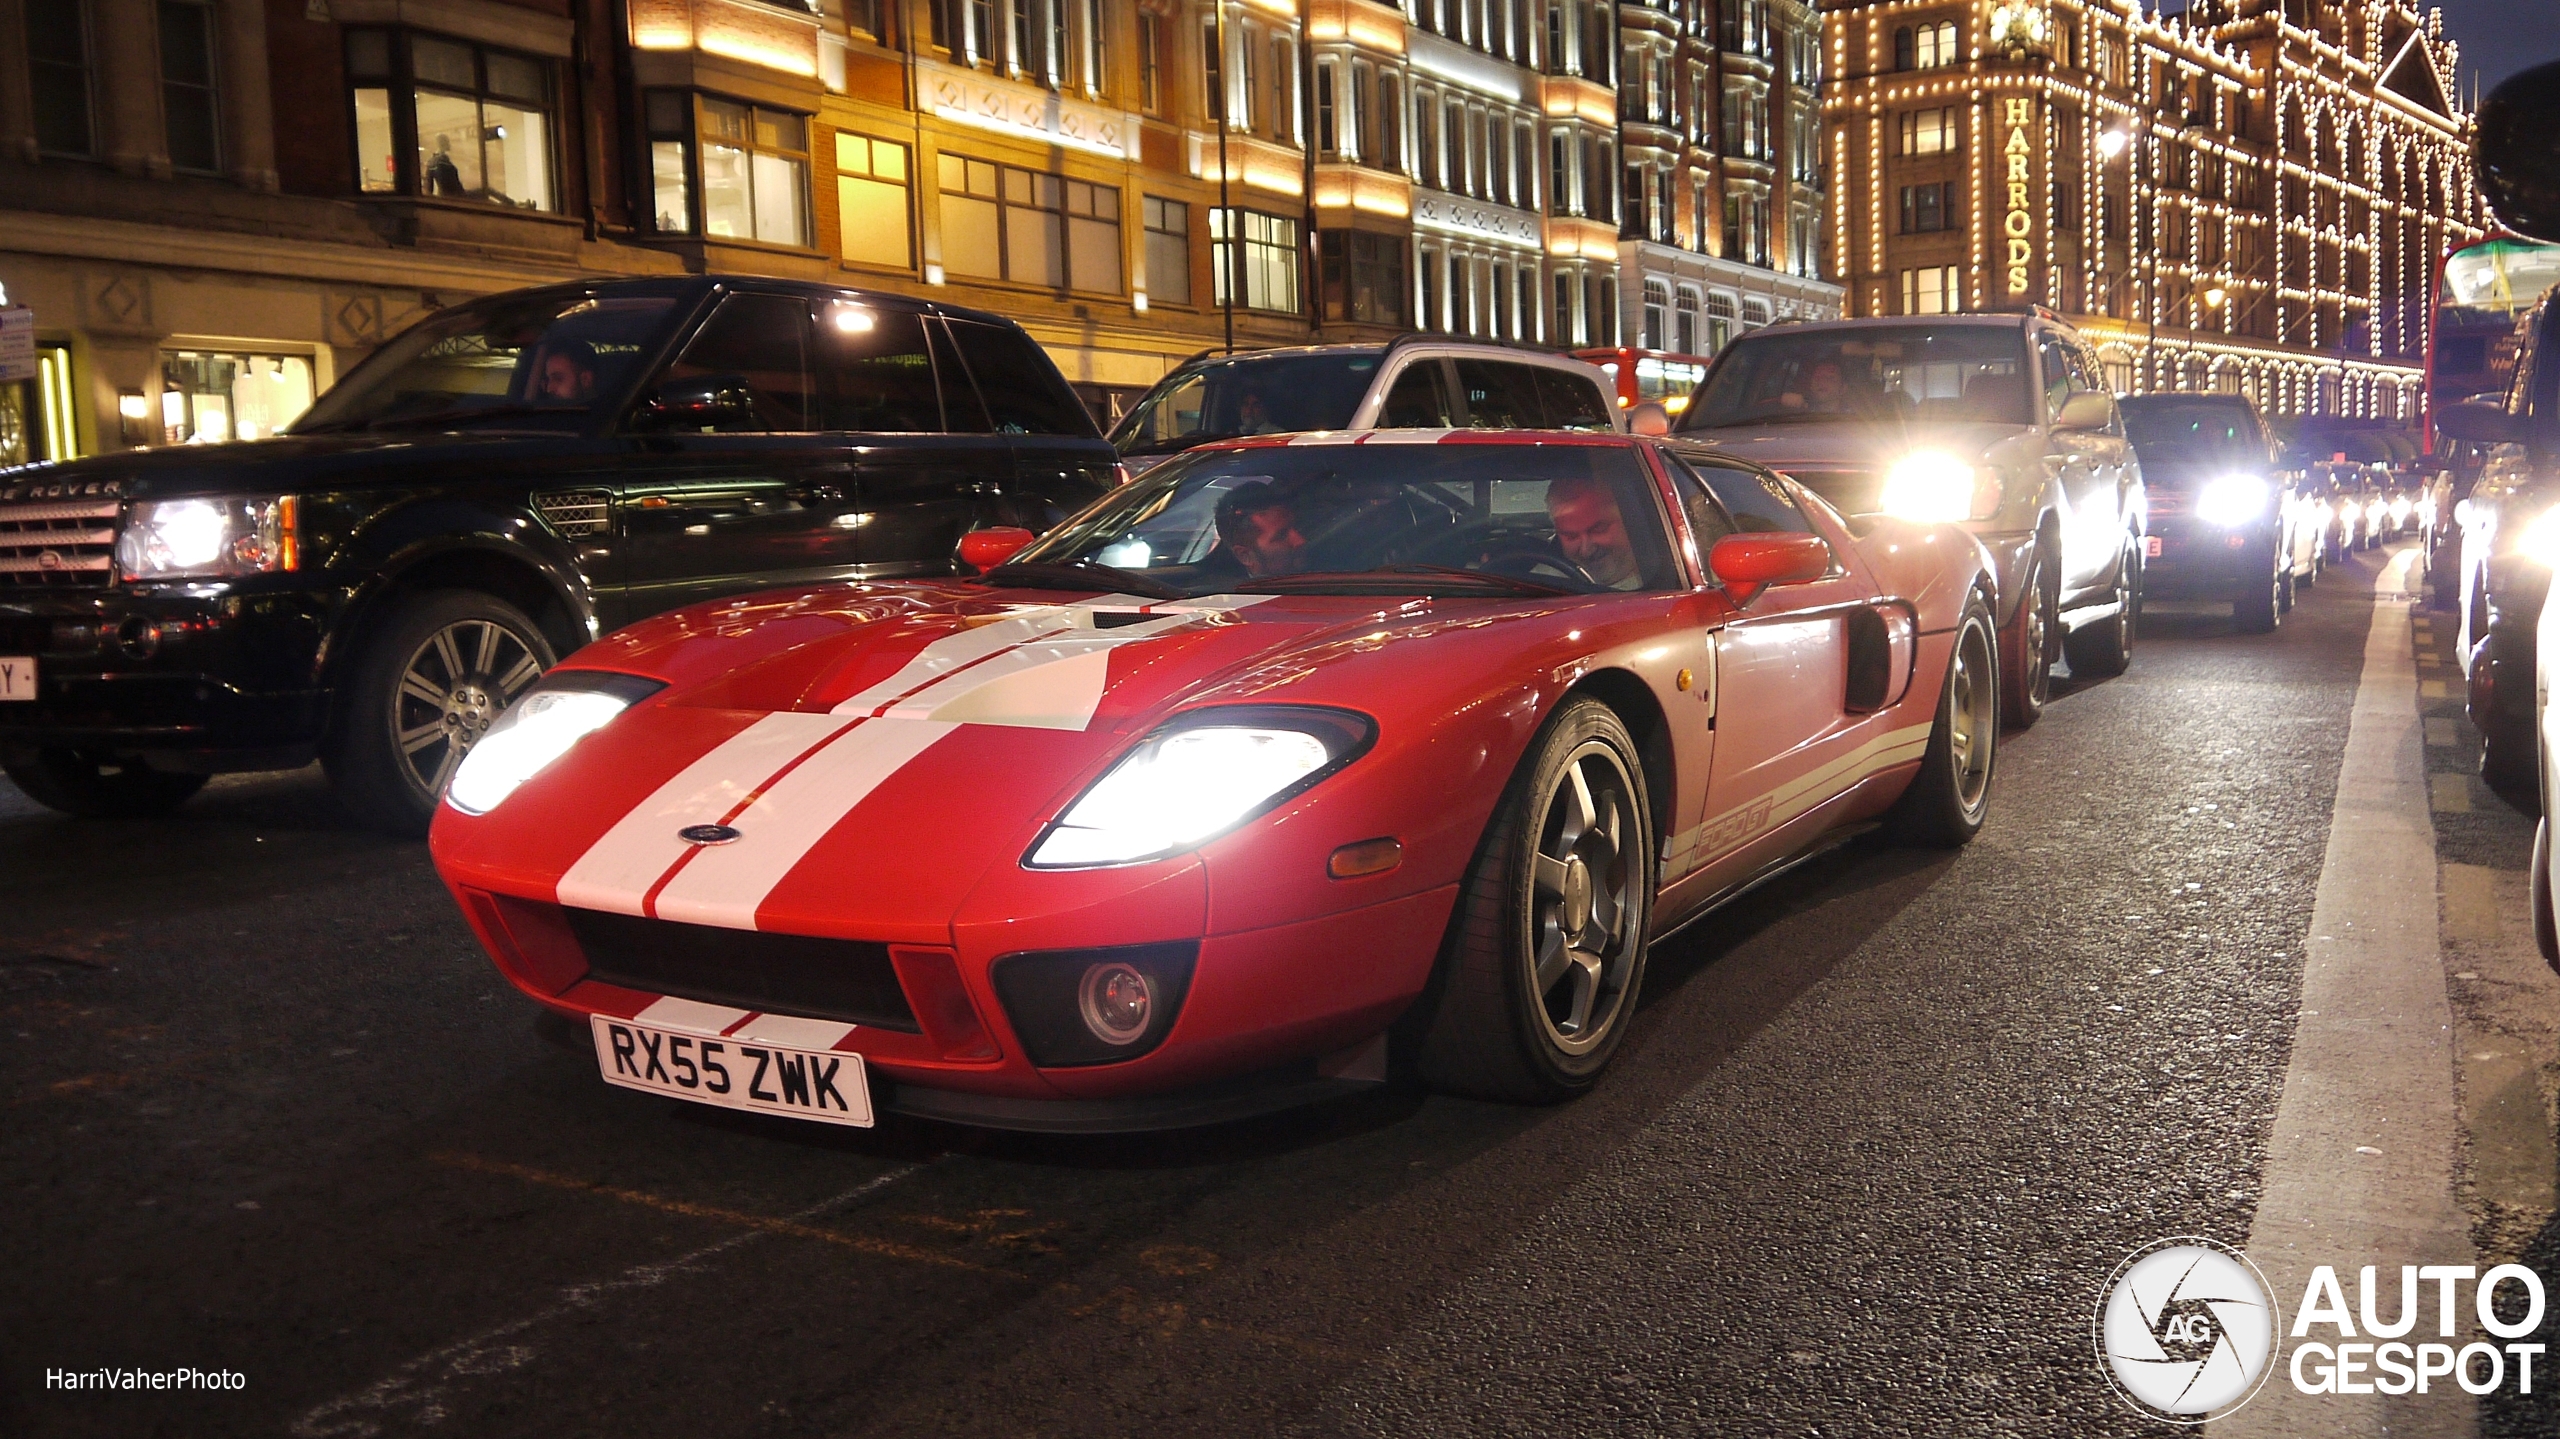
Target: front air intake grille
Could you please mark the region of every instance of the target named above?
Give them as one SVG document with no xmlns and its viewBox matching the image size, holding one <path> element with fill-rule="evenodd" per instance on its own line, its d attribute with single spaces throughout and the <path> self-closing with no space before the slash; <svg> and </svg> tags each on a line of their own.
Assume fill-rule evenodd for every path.
<svg viewBox="0 0 2560 1439">
<path fill-rule="evenodd" d="M 0 591 L 105 587 L 111 580 L 119 500 L 80 499 L 0 504 Z"/>
<path fill-rule="evenodd" d="M 591 969 L 587 978 L 632 989 L 755 1011 L 833 1020 L 912 1033 L 921 1032 L 884 944 L 729 929 L 572 908 L 565 914 Z"/>
<path fill-rule="evenodd" d="M 534 506 L 548 524 L 564 538 L 575 539 L 588 538 L 606 533 L 610 526 L 610 494 L 599 490 L 575 490 L 543 493 L 533 497 Z"/>
</svg>

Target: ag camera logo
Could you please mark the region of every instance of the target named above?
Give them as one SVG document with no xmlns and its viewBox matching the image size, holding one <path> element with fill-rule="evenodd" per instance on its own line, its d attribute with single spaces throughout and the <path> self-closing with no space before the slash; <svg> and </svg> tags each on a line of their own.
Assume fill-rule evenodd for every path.
<svg viewBox="0 0 2560 1439">
<path fill-rule="evenodd" d="M 2125 1259 L 2102 1290 L 2094 1329 L 2101 1364 L 2119 1395 L 2142 1415 L 2175 1423 L 2198 1424 L 2234 1411 L 2256 1393 L 2271 1371 L 2279 1318 L 2265 1279 L 2244 1254 L 2207 1237 L 2179 1236 L 2156 1241 Z"/>
</svg>

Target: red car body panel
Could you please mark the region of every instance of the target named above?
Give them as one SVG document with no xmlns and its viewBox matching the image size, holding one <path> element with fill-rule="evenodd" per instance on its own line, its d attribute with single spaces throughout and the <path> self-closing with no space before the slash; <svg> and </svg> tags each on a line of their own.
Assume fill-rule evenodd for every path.
<svg viewBox="0 0 2560 1439">
<path fill-rule="evenodd" d="M 1765 589 L 1739 609 L 1709 583 L 1666 467 L 1652 463 L 1693 589 L 1546 599 L 1234 595 L 1170 602 L 929 582 L 783 591 L 693 608 L 636 625 L 575 654 L 564 667 L 646 676 L 669 686 L 586 738 L 485 816 L 440 808 L 431 838 L 438 868 L 507 978 L 555 1010 L 860 1052 L 875 1073 L 909 1085 L 1023 1099 L 1099 1099 L 1158 1093 L 1346 1050 L 1379 1036 L 1427 986 L 1459 887 L 1530 743 L 1567 693 L 1588 686 L 1617 706 L 1644 748 L 1663 862 L 1658 933 L 1832 829 L 1881 812 L 1909 782 L 1933 722 L 1962 605 L 1987 579 L 1987 559 L 1961 528 L 1869 521 L 1861 535 L 1814 497 L 1801 498 L 1841 562 L 1826 579 Z M 1028 869 L 1023 859 L 1062 809 L 1165 718 L 1205 705 L 1323 706 L 1369 717 L 1372 749 L 1294 798 L 1190 852 L 1152 862 L 1081 870 Z M 887 945 L 920 1033 L 677 1001 L 587 978 L 568 908 Z M 1087 1067 L 1037 1068 L 1013 1031 L 990 974 L 1006 954 L 1161 941 L 1198 942 L 1195 972 L 1170 1033 L 1142 1058 Z M 1883 617 L 1891 699 L 1865 711 L 1848 708 L 1850 627 Z M 1335 880 L 1326 865 L 1341 846 L 1392 836 L 1403 860 L 1388 872 Z M 1626 437 L 1497 432 L 1452 443 L 1652 446 Z M 736 820 L 741 842 L 705 849 L 677 838 L 679 827 Z"/>
</svg>

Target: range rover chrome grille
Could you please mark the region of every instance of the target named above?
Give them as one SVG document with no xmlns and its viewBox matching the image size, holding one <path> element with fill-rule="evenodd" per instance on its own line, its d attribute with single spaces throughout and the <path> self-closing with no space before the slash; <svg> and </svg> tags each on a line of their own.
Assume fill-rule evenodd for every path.
<svg viewBox="0 0 2560 1439">
<path fill-rule="evenodd" d="M 51 500 L 0 505 L 0 592 L 29 589 L 92 588 L 105 586 L 111 581 L 119 500 L 83 498 L 75 500 Z"/>
</svg>

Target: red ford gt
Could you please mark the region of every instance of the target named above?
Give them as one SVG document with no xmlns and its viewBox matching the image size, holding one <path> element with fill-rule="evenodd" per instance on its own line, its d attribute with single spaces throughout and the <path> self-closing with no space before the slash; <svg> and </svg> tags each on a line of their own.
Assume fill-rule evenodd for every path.
<svg viewBox="0 0 2560 1439">
<path fill-rule="evenodd" d="M 1881 819 L 1917 842 L 1962 844 L 1983 822 L 1999 725 L 1990 581 L 1980 547 L 1958 527 L 1844 518 L 1790 481 L 1694 445 L 1600 434 L 1380 432 L 1256 439 L 1190 452 L 1117 491 L 1046 536 L 982 530 L 965 547 L 982 578 L 777 592 L 668 614 L 595 643 L 549 674 L 466 757 L 433 826 L 434 859 L 501 971 L 535 999 L 588 1025 L 604 1080 L 695 1102 L 857 1125 L 885 1110 L 1013 1129 L 1149 1129 L 1220 1120 L 1384 1080 L 1391 1056 L 1443 1090 L 1526 1102 L 1564 1098 L 1591 1086 L 1628 1028 L 1652 942 L 1847 829 Z"/>
</svg>

